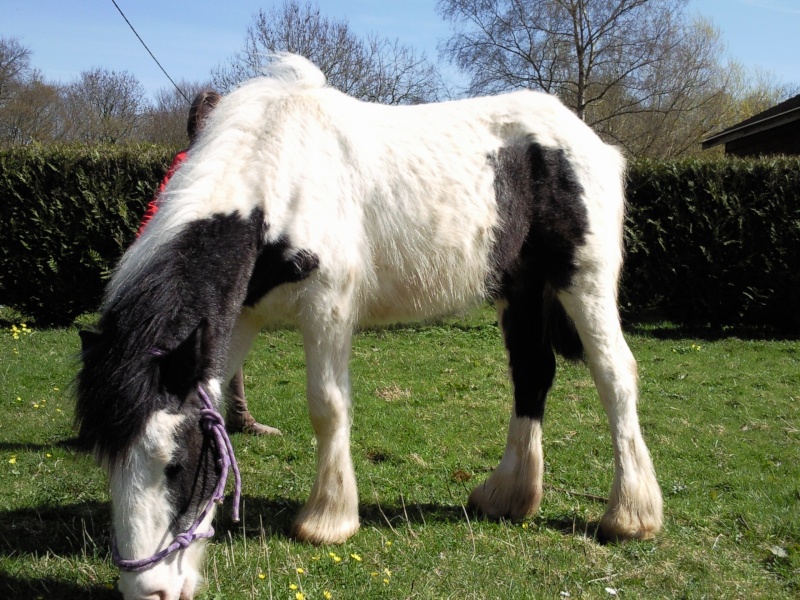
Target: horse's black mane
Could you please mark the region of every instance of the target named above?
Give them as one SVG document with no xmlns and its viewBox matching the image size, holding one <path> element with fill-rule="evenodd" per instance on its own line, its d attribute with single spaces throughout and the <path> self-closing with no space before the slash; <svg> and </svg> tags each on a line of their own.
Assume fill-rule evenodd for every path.
<svg viewBox="0 0 800 600">
<path fill-rule="evenodd" d="M 215 376 L 224 367 L 229 335 L 246 293 L 248 283 L 259 248 L 263 221 L 262 211 L 255 211 L 246 221 L 235 215 L 218 215 L 189 224 L 162 248 L 149 264 L 115 293 L 104 309 L 97 326 L 97 333 L 83 333 L 82 368 L 77 376 L 76 423 L 82 445 L 92 448 L 101 456 L 113 462 L 123 455 L 144 428 L 149 417 L 154 411 L 171 407 L 173 401 L 177 410 L 182 399 L 170 398 L 163 388 L 159 371 L 160 354 L 173 350 L 205 319 L 215 342 L 210 349 L 213 356 L 207 357 Z"/>
</svg>

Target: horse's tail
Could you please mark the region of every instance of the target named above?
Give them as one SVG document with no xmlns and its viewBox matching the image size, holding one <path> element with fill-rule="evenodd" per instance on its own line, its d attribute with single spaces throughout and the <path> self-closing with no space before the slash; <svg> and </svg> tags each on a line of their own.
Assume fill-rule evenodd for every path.
<svg viewBox="0 0 800 600">
<path fill-rule="evenodd" d="M 543 311 L 544 333 L 554 350 L 568 360 L 580 360 L 583 356 L 584 348 L 574 323 L 568 315 L 558 298 L 556 292 L 550 285 L 546 285 L 543 294 Z"/>
</svg>

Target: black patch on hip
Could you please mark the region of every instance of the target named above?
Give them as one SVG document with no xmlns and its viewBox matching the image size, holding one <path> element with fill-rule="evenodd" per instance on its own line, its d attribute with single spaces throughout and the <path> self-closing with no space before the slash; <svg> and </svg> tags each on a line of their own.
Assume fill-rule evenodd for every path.
<svg viewBox="0 0 800 600">
<path fill-rule="evenodd" d="M 577 248 L 584 244 L 589 228 L 588 214 L 583 199 L 583 188 L 579 182 L 573 166 L 562 149 L 531 144 L 527 146 L 521 144 L 502 148 L 497 155 L 489 157 L 496 172 L 495 189 L 499 218 L 496 240 L 490 256 L 492 271 L 489 277 L 489 285 L 495 296 L 504 297 L 503 288 L 514 284 L 514 279 L 534 273 L 557 290 L 569 287 L 576 268 L 575 257 Z"/>
</svg>

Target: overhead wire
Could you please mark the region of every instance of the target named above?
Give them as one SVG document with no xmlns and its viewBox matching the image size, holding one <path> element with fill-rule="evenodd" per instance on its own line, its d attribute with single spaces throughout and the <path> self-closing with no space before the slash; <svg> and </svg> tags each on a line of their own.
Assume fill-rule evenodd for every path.
<svg viewBox="0 0 800 600">
<path fill-rule="evenodd" d="M 130 28 L 164 74 L 169 80 L 181 96 L 186 100 L 187 104 L 191 103 L 187 96 L 183 91 L 173 80 L 154 55 L 141 37 L 135 29 L 115 0 L 111 0 L 114 5 L 117 9 Z"/>
</svg>

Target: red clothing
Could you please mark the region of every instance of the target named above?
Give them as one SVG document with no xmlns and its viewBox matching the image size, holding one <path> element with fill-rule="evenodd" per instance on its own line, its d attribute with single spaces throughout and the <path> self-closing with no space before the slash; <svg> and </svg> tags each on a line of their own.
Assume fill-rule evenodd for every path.
<svg viewBox="0 0 800 600">
<path fill-rule="evenodd" d="M 157 212 L 159 207 L 159 200 L 168 182 L 188 155 L 188 149 L 184 149 L 177 153 L 172 162 L 160 185 L 156 194 L 149 204 L 146 211 L 143 216 L 139 229 L 137 233 L 137 238 L 141 235 L 147 224 Z"/>
</svg>

